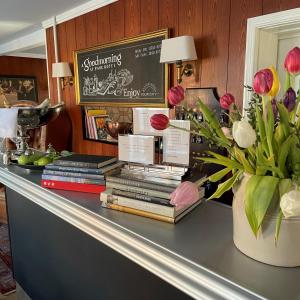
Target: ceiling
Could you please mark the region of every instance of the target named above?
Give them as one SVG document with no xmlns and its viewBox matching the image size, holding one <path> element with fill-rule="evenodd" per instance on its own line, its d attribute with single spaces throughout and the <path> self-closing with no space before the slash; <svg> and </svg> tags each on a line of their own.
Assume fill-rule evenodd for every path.
<svg viewBox="0 0 300 300">
<path fill-rule="evenodd" d="M 87 0 L 10 0 L 6 1 L 1 1 L 0 16 L 0 45 L 4 44 L 36 31 L 42 28 L 42 21 L 49 19 L 75 7 L 88 2 Z M 45 51 L 45 48 L 33 49 L 33 52 L 41 53 L 41 51 Z"/>
</svg>

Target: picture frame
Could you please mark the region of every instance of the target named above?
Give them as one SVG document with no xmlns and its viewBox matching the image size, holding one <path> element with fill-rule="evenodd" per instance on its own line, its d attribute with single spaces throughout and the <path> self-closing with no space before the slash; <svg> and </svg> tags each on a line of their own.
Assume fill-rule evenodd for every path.
<svg viewBox="0 0 300 300">
<path fill-rule="evenodd" d="M 108 106 L 131 107 L 167 107 L 166 97 L 169 86 L 169 68 L 167 64 L 163 64 L 159 63 L 160 57 L 161 41 L 169 37 L 169 29 L 161 30 L 109 43 L 86 49 L 74 51 L 74 65 L 75 85 L 76 101 L 78 105 L 95 105 Z"/>
<path fill-rule="evenodd" d="M 9 103 L 17 101 L 27 101 L 38 102 L 38 96 L 37 81 L 36 77 L 32 76 L 24 76 L 4 75 L 0 75 L 0 106 L 3 106 L 5 101 Z"/>
</svg>

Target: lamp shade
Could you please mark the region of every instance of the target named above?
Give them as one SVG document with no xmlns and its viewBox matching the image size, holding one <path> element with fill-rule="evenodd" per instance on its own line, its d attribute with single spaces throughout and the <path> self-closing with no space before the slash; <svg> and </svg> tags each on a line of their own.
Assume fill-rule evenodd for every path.
<svg viewBox="0 0 300 300">
<path fill-rule="evenodd" d="M 161 49 L 160 62 L 163 63 L 174 63 L 177 61 L 188 61 L 195 60 L 197 59 L 197 55 L 195 47 L 194 40 L 192 36 L 182 36 L 178 37 L 162 40 L 162 45 Z"/>
<path fill-rule="evenodd" d="M 57 63 L 53 63 L 52 66 L 52 77 L 72 77 L 72 73 L 68 62 L 59 62 Z"/>
</svg>

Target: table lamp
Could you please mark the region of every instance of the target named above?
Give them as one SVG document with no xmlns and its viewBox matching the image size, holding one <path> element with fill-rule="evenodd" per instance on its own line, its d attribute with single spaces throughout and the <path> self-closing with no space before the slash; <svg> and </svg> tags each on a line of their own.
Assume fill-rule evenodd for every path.
<svg viewBox="0 0 300 300">
<path fill-rule="evenodd" d="M 56 78 L 60 78 L 61 82 L 61 86 L 63 90 L 67 84 L 72 85 L 73 83 L 73 76 L 71 71 L 70 66 L 68 62 L 60 62 L 56 63 L 53 63 L 52 66 L 52 77 Z"/>
</svg>

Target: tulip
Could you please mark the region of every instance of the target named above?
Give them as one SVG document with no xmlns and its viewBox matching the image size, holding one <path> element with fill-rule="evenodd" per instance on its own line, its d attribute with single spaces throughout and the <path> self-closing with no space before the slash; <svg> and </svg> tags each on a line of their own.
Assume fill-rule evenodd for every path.
<svg viewBox="0 0 300 300">
<path fill-rule="evenodd" d="M 283 102 L 284 106 L 288 109 L 289 112 L 293 111 L 294 108 L 296 104 L 296 94 L 294 90 L 291 87 L 286 91 Z"/>
<path fill-rule="evenodd" d="M 155 115 L 151 116 L 150 121 L 152 127 L 157 130 L 163 130 L 167 128 L 169 124 L 169 119 L 166 115 L 162 114 L 153 114 Z"/>
<path fill-rule="evenodd" d="M 280 206 L 284 216 L 287 218 L 298 216 L 300 216 L 300 191 L 298 190 L 293 190 L 287 193 L 286 193 L 281 197 Z"/>
<path fill-rule="evenodd" d="M 265 95 L 269 93 L 271 91 L 273 83 L 273 74 L 271 70 L 269 69 L 264 69 L 257 72 L 254 77 L 253 88 L 256 93 L 260 95 Z"/>
<path fill-rule="evenodd" d="M 171 88 L 168 92 L 167 98 L 170 104 L 170 105 L 175 106 L 179 104 L 184 98 L 184 89 L 179 85 L 176 86 Z"/>
<path fill-rule="evenodd" d="M 171 197 L 170 202 L 172 204 L 178 209 L 179 209 L 192 204 L 198 200 L 199 198 L 199 193 L 198 186 L 194 183 L 187 181 L 186 181 L 182 183 L 175 189 L 175 191 L 171 193 Z"/>
<path fill-rule="evenodd" d="M 289 51 L 285 59 L 284 64 L 285 69 L 291 74 L 296 75 L 298 75 L 300 72 L 300 48 L 298 47 L 296 47 Z"/>
<path fill-rule="evenodd" d="M 247 148 L 252 146 L 256 141 L 256 134 L 254 130 L 249 123 L 245 120 L 240 120 L 242 121 L 237 121 L 233 123 L 232 132 L 233 138 L 240 148 Z"/>
<path fill-rule="evenodd" d="M 220 99 L 220 105 L 223 109 L 228 110 L 229 110 L 231 105 L 235 102 L 234 96 L 232 94 L 228 93 L 224 94 Z"/>
<path fill-rule="evenodd" d="M 273 77 L 273 81 L 271 89 L 268 94 L 268 95 L 272 97 L 276 97 L 280 88 L 280 83 L 278 74 L 276 70 L 272 65 L 269 69 L 271 70 Z"/>
</svg>

